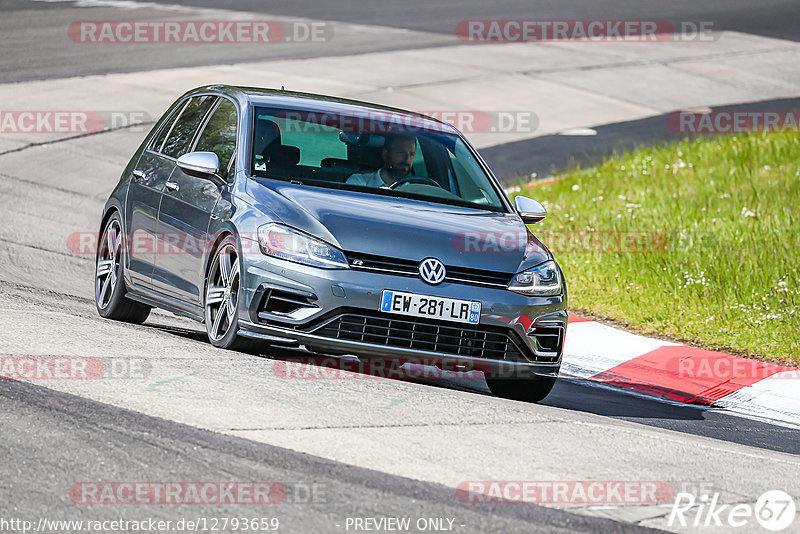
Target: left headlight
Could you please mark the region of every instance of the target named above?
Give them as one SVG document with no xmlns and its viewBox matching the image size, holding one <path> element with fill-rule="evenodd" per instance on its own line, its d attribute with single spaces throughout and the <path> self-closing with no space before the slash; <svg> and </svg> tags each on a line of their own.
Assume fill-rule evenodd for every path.
<svg viewBox="0 0 800 534">
<path fill-rule="evenodd" d="M 348 261 L 342 251 L 316 238 L 284 225 L 273 223 L 269 223 L 258 228 L 258 240 L 261 251 L 266 255 L 311 266 L 330 269 L 349 269 Z"/>
<path fill-rule="evenodd" d="M 508 289 L 522 294 L 534 296 L 551 296 L 560 294 L 562 289 L 559 272 L 555 262 L 551 260 L 515 275 L 508 287 Z"/>
</svg>

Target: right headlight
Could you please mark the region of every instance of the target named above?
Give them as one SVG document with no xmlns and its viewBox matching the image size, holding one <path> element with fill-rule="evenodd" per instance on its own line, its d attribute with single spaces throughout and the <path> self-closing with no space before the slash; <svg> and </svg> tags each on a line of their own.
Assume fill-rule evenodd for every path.
<svg viewBox="0 0 800 534">
<path fill-rule="evenodd" d="M 258 239 L 261 251 L 266 255 L 311 266 L 329 269 L 348 269 L 349 265 L 342 251 L 316 238 L 284 225 L 276 223 L 269 223 L 258 228 Z"/>
<path fill-rule="evenodd" d="M 526 295 L 537 296 L 551 296 L 560 294 L 562 290 L 560 277 L 558 269 L 554 261 L 550 260 L 530 269 L 519 273 L 515 275 L 508 287 L 509 290 Z"/>
</svg>

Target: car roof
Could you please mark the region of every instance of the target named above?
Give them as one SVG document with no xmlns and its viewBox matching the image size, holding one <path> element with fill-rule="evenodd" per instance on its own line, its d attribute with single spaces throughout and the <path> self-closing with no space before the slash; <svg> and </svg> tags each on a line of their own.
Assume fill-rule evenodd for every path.
<svg viewBox="0 0 800 534">
<path fill-rule="evenodd" d="M 257 105 L 345 115 L 362 114 L 388 115 L 394 120 L 407 120 L 415 122 L 432 122 L 431 127 L 436 130 L 455 134 L 459 133 L 453 126 L 446 122 L 431 116 L 398 108 L 349 99 L 318 94 L 289 91 L 282 89 L 274 89 L 224 85 L 219 84 L 200 87 L 188 92 L 187 95 L 198 92 L 205 92 L 212 91 L 222 93 L 238 100 L 243 103 L 247 102 Z"/>
</svg>

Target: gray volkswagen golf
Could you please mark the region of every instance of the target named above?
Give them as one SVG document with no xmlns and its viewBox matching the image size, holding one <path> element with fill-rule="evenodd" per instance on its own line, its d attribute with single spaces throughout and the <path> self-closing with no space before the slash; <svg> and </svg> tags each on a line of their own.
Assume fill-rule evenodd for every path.
<svg viewBox="0 0 800 534">
<path fill-rule="evenodd" d="M 549 250 L 526 227 L 545 218 L 545 209 L 536 201 L 518 196 L 513 206 L 481 157 L 454 127 L 428 116 L 361 102 L 295 92 L 226 86 L 208 86 L 189 91 L 166 111 L 131 159 L 103 210 L 95 280 L 97 310 L 102 317 L 142 324 L 154 306 L 205 323 L 208 339 L 216 347 L 243 350 L 256 344 L 305 348 L 314 353 L 421 363 L 451 370 L 482 370 L 490 389 L 498 395 L 538 402 L 550 392 L 559 371 L 567 321 L 566 288 L 561 271 Z"/>
</svg>

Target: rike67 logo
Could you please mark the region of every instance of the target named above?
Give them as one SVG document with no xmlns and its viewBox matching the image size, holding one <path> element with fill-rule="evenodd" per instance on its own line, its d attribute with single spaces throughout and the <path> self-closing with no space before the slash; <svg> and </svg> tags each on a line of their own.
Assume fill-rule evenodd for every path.
<svg viewBox="0 0 800 534">
<path fill-rule="evenodd" d="M 668 520 L 668 527 L 732 527 L 747 532 L 753 532 L 755 522 L 768 531 L 781 531 L 792 525 L 796 514 L 796 505 L 794 499 L 782 490 L 771 490 L 762 494 L 754 505 L 749 503 L 727 504 L 720 503 L 720 493 L 715 493 L 711 496 L 705 494 L 699 497 L 691 493 L 677 493 Z"/>
</svg>

